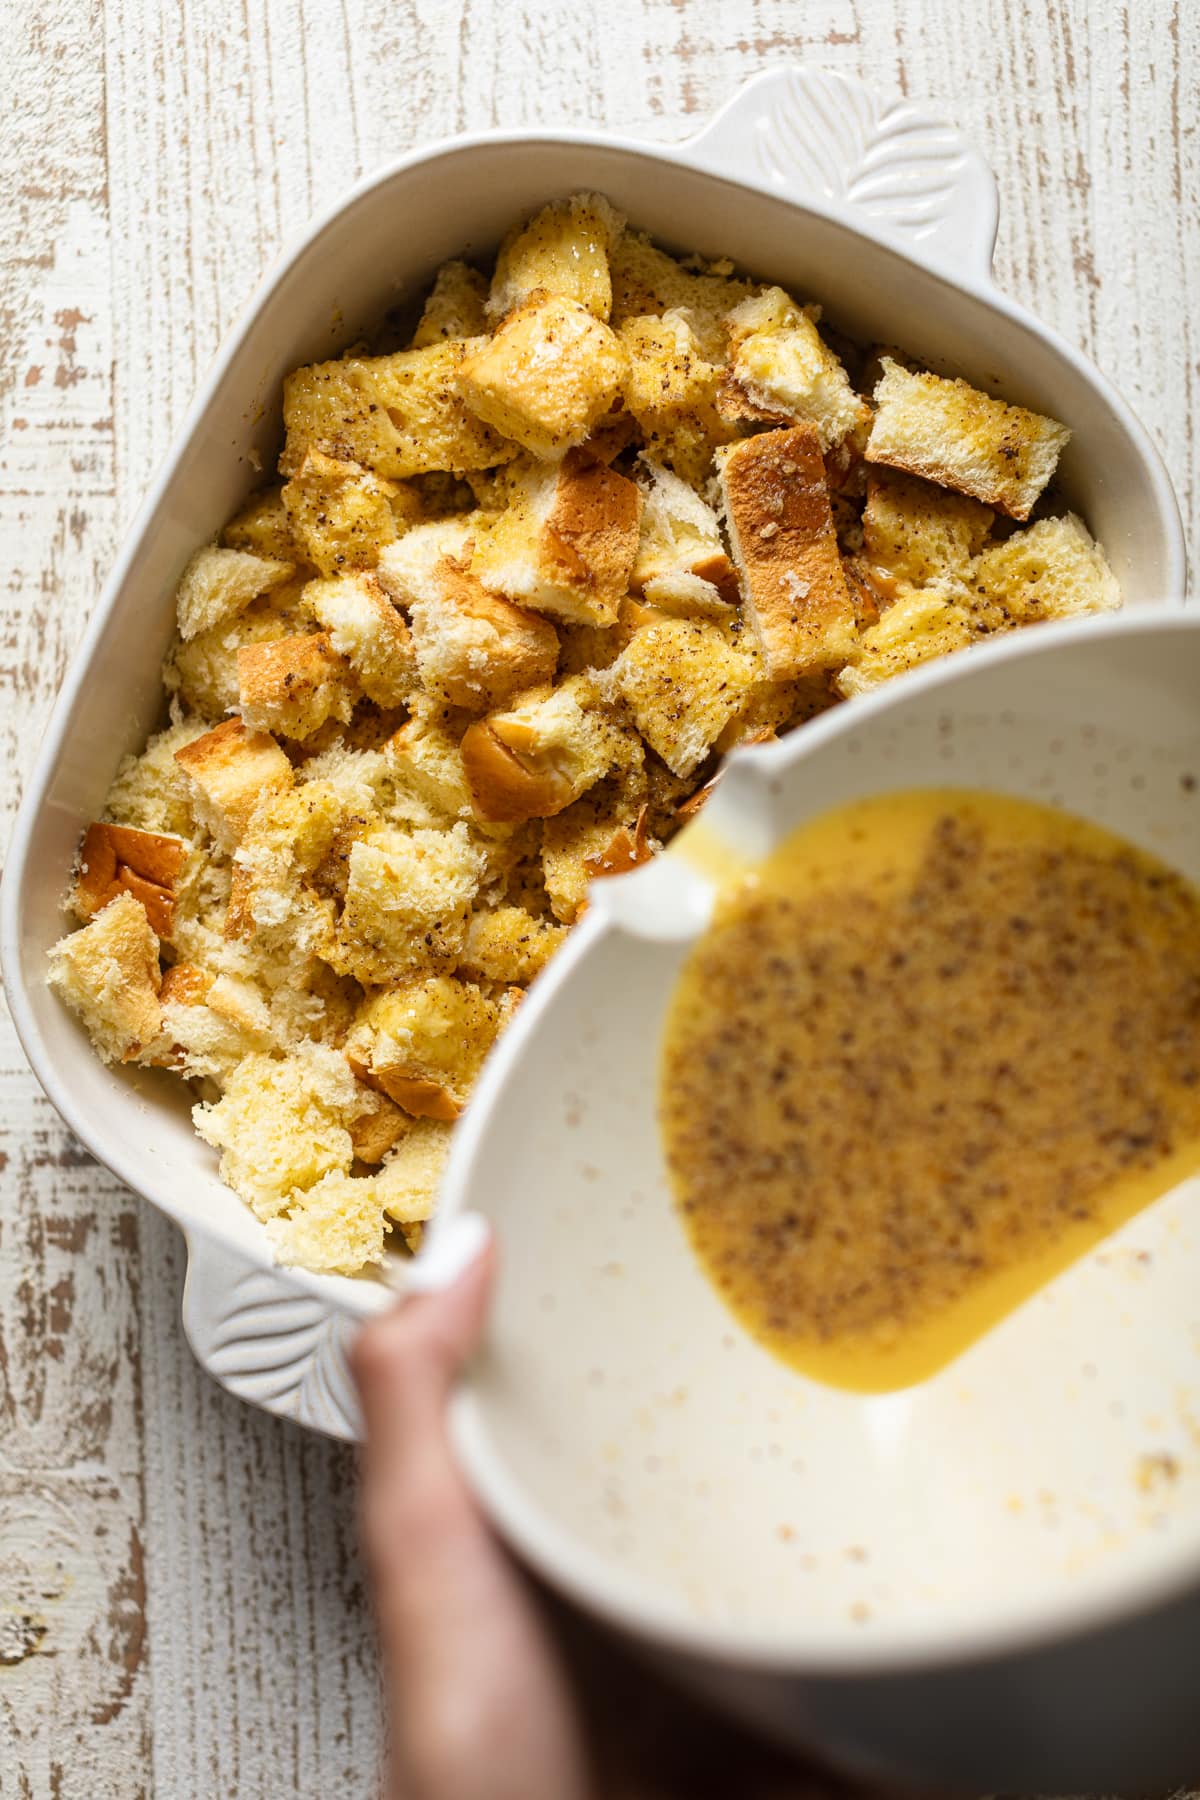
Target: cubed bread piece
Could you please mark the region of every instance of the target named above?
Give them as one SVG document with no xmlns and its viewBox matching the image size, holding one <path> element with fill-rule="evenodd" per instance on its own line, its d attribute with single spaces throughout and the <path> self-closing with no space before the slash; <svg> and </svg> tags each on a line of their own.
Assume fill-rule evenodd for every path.
<svg viewBox="0 0 1200 1800">
<path fill-rule="evenodd" d="M 222 529 L 219 542 L 223 547 L 250 552 L 263 559 L 300 564 L 303 560 L 299 546 L 293 536 L 280 485 L 276 484 L 255 492 Z"/>
<path fill-rule="evenodd" d="M 143 905 L 152 928 L 160 940 L 169 941 L 172 933 L 176 884 L 187 855 L 187 846 L 179 838 L 103 822 L 89 825 L 81 844 L 75 884 L 70 899 L 71 910 L 83 921 L 92 918 L 122 892 L 128 892 Z"/>
<path fill-rule="evenodd" d="M 411 1127 L 411 1117 L 385 1096 L 371 1091 L 378 1102 L 378 1110 L 364 1114 L 349 1125 L 355 1160 L 370 1165 L 379 1165 Z"/>
<path fill-rule="evenodd" d="M 854 643 L 854 606 L 844 578 L 816 427 L 806 424 L 753 437 L 718 453 L 719 473 L 733 558 L 739 570 L 746 612 L 759 640 L 766 671 L 772 679 L 788 679 L 846 662 Z"/>
<path fill-rule="evenodd" d="M 585 676 L 574 676 L 547 693 L 537 692 L 505 713 L 494 713 L 470 727 L 462 739 L 461 753 L 477 816 L 484 820 L 516 824 L 535 817 L 548 818 L 561 811 L 616 766 L 628 762 L 632 745 L 629 734 L 618 727 L 600 701 L 593 683 Z"/>
<path fill-rule="evenodd" d="M 429 595 L 411 602 L 410 616 L 418 669 L 426 692 L 445 704 L 475 712 L 502 707 L 525 689 L 551 680 L 560 654 L 558 636 L 549 621 L 486 589 L 465 563 L 446 557 L 435 568 Z"/>
<path fill-rule="evenodd" d="M 758 659 L 730 641 L 718 625 L 705 621 L 668 618 L 637 631 L 611 671 L 611 677 L 645 740 L 676 775 L 687 776 L 699 766 L 728 725 L 743 709 L 761 673 Z"/>
<path fill-rule="evenodd" d="M 603 871 L 602 863 L 611 851 L 616 834 L 623 829 L 636 833 L 641 808 L 630 805 L 615 781 L 602 782 L 544 825 L 541 856 L 543 879 L 554 917 L 567 926 L 575 922 L 585 907 L 587 888 Z"/>
<path fill-rule="evenodd" d="M 369 997 L 346 1044 L 352 1069 L 413 1116 L 451 1121 L 459 1116 L 498 1029 L 497 1006 L 473 982 L 446 975 L 416 977 Z"/>
<path fill-rule="evenodd" d="M 472 798 L 460 750 L 461 739 L 470 719 L 421 694 L 415 698 L 411 717 L 389 740 L 384 753 L 402 796 L 407 791 L 426 808 L 435 823 L 447 825 L 473 818 Z"/>
<path fill-rule="evenodd" d="M 488 910 L 477 910 L 471 918 L 459 973 L 481 981 L 526 987 L 546 965 L 562 942 L 563 929 L 552 921 L 531 916 L 521 905 L 504 904 Z"/>
<path fill-rule="evenodd" d="M 356 840 L 350 850 L 345 906 L 338 929 L 337 966 L 369 986 L 395 982 L 413 970 L 452 971 L 465 944 L 469 911 L 486 864 L 482 852 L 472 843 L 467 825 L 460 823 L 446 831 L 377 829 Z"/>
<path fill-rule="evenodd" d="M 382 1262 L 388 1225 L 375 1176 L 352 1176 L 335 1169 L 292 1197 L 288 1210 L 269 1220 L 265 1229 L 278 1263 L 318 1273 L 352 1275 Z"/>
<path fill-rule="evenodd" d="M 176 640 L 163 666 L 163 681 L 167 692 L 211 722 L 221 719 L 238 706 L 239 694 L 237 651 L 244 645 L 285 638 L 312 628 L 312 617 L 300 604 L 304 583 L 289 582 L 269 596 L 252 603 L 243 613 L 200 633 L 188 641 Z"/>
<path fill-rule="evenodd" d="M 671 597 L 678 594 L 685 605 L 690 600 L 697 612 L 703 609 L 695 602 L 701 594 L 708 601 L 713 597 L 693 585 L 698 581 L 715 591 L 718 601 L 735 605 L 741 600 L 736 574 L 725 549 L 717 516 L 688 483 L 644 454 L 638 461 L 638 484 L 644 495 L 638 550 L 629 585 L 634 593 L 644 593 L 651 603 L 671 610 Z M 646 591 L 650 583 L 656 584 L 653 596 Z"/>
<path fill-rule="evenodd" d="M 714 448 L 734 438 L 736 430 L 721 417 L 716 398 L 723 378 L 723 369 L 705 359 L 683 312 L 672 311 L 660 316 L 644 316 L 627 319 L 620 327 L 620 339 L 629 357 L 629 372 L 624 389 L 626 409 L 638 425 L 652 455 L 694 486 L 701 486 L 710 476 Z"/>
<path fill-rule="evenodd" d="M 281 792 L 268 794 L 256 809 L 234 854 L 234 883 L 225 935 L 252 938 L 257 931 L 285 935 L 301 954 L 319 953 L 328 947 L 332 932 L 332 911 L 324 897 L 307 885 L 330 853 L 344 820 L 343 804 L 331 783 L 309 780 Z"/>
<path fill-rule="evenodd" d="M 310 446 L 363 465 L 394 481 L 428 471 L 462 471 L 492 467 L 516 452 L 464 403 L 456 380 L 466 360 L 490 346 L 490 339 L 453 339 L 381 357 L 350 356 L 299 369 L 285 379 L 283 406 L 287 440 L 279 468 L 287 475 L 299 469 Z"/>
<path fill-rule="evenodd" d="M 364 695 L 383 708 L 400 706 L 410 697 L 418 681 L 413 641 L 405 621 L 375 576 L 360 573 L 307 584 L 304 599 L 316 619 L 326 628 L 333 651 L 348 663 Z"/>
<path fill-rule="evenodd" d="M 176 750 L 175 759 L 192 784 L 193 810 L 221 850 L 229 853 L 241 839 L 256 806 L 266 794 L 292 786 L 293 770 L 283 751 L 267 733 L 247 730 L 241 719 L 232 719 Z"/>
<path fill-rule="evenodd" d="M 967 647 L 979 634 L 967 606 L 959 602 L 950 591 L 932 587 L 907 591 L 862 635 L 853 661 L 836 676 L 834 686 L 844 698 L 862 694 L 915 667 Z"/>
<path fill-rule="evenodd" d="M 682 311 L 707 361 L 723 363 L 726 351 L 723 322 L 729 311 L 757 290 L 753 284 L 732 278 L 732 265 L 725 263 L 710 264 L 706 270 L 686 267 L 650 242 L 643 234 L 626 230 L 611 255 L 612 321 L 615 326 L 635 316 L 672 311 Z"/>
<path fill-rule="evenodd" d="M 911 372 L 884 356 L 882 377 L 875 390 L 876 413 L 865 451 L 867 462 L 888 465 L 973 497 L 1017 519 L 1025 520 L 1051 477 L 1071 432 L 1057 421 L 986 395 L 962 380 Z"/>
<path fill-rule="evenodd" d="M 577 302 L 598 319 L 608 320 L 612 296 L 608 258 L 623 229 L 624 219 L 601 194 L 580 192 L 564 200 L 550 203 L 526 223 L 513 227 L 501 245 L 487 301 L 487 313 L 497 322 L 538 293 L 563 296 Z"/>
<path fill-rule="evenodd" d="M 636 483 L 580 454 L 571 454 L 557 467 L 528 466 L 511 485 L 508 509 L 476 538 L 472 569 L 486 587 L 524 605 L 567 622 L 606 626 L 614 624 L 629 584 L 638 547 L 642 497 Z"/>
<path fill-rule="evenodd" d="M 299 741 L 309 737 L 331 718 L 346 722 L 352 714 L 357 691 L 346 660 L 335 651 L 327 631 L 241 646 L 238 652 L 239 702 L 243 722 L 252 729 L 268 731 Z"/>
<path fill-rule="evenodd" d="M 727 317 L 731 377 L 752 401 L 769 414 L 782 416 L 791 423 L 808 421 L 816 427 L 823 452 L 831 450 L 861 423 L 868 410 L 853 388 L 844 367 L 823 340 L 817 328 L 820 308 L 798 306 L 782 288 L 772 287 L 738 305 Z"/>
<path fill-rule="evenodd" d="M 1079 516 L 1070 513 L 1062 517 L 1045 519 L 984 550 L 974 564 L 971 587 L 986 607 L 998 608 L 1004 617 L 1017 624 L 1117 609 L 1121 604 L 1121 592 L 1100 546 L 1093 540 Z"/>
<path fill-rule="evenodd" d="M 355 462 L 331 456 L 311 445 L 281 494 L 293 532 L 306 560 L 327 577 L 359 568 L 373 568 L 382 550 L 397 538 L 398 528 L 418 521 L 423 513 L 420 499 L 413 487 L 389 480 Z"/>
<path fill-rule="evenodd" d="M 970 497 L 950 492 L 923 480 L 878 467 L 869 474 L 866 505 L 862 516 L 863 556 L 896 581 L 920 587 L 932 581 L 966 581 L 970 575 L 972 559 L 981 551 L 995 517 L 992 509 Z"/>
<path fill-rule="evenodd" d="M 419 349 L 447 340 L 472 338 L 486 334 L 488 326 L 485 304 L 488 285 L 482 273 L 460 260 L 449 260 L 438 269 L 409 348 Z"/>
<path fill-rule="evenodd" d="M 234 617 L 262 595 L 280 586 L 294 573 L 292 563 L 268 560 L 246 551 L 208 546 L 195 553 L 185 569 L 176 593 L 176 604 L 179 633 L 185 641 Z"/>
<path fill-rule="evenodd" d="M 162 1019 L 158 996 L 161 982 L 158 939 L 140 902 L 130 892 L 122 892 L 80 929 L 61 939 L 49 952 L 48 983 L 80 1017 L 102 1061 L 130 1061 L 155 1039 Z"/>
<path fill-rule="evenodd" d="M 434 1120 L 422 1119 L 416 1121 L 384 1163 L 375 1179 L 387 1215 L 404 1226 L 417 1226 L 432 1216 L 436 1207 L 438 1187 L 450 1146 L 452 1126 Z M 406 1231 L 411 1247 L 416 1247 Z"/>
<path fill-rule="evenodd" d="M 151 737 L 142 752 L 123 757 L 108 794 L 105 809 L 108 817 L 143 829 L 181 837 L 191 837 L 194 827 L 192 788 L 175 756 L 178 751 L 207 733 L 205 723 L 200 719 L 186 718 Z"/>
<path fill-rule="evenodd" d="M 346 1091 L 340 1093 L 331 1070 L 324 1070 L 325 1081 L 315 1082 L 312 1057 L 248 1055 L 233 1073 L 219 1101 L 195 1107 L 192 1118 L 199 1136 L 221 1152 L 220 1177 L 246 1200 L 260 1220 L 269 1220 L 285 1210 L 298 1190 L 309 1189 L 331 1171 L 348 1175 L 354 1152 L 346 1121 L 362 1109 L 358 1085 L 341 1057 Z"/>
<path fill-rule="evenodd" d="M 766 678 L 755 681 L 744 706 L 716 741 L 714 748 L 722 757 L 737 745 L 762 742 L 781 735 L 825 711 L 837 702 L 837 697 L 831 690 L 827 675 L 823 673 L 794 680 L 779 682 Z"/>
<path fill-rule="evenodd" d="M 558 296 L 536 297 L 508 316 L 491 339 L 477 340 L 457 368 L 457 387 L 468 409 L 487 425 L 545 461 L 559 461 L 571 447 L 581 444 L 620 398 L 629 360 L 617 336 L 578 302 Z"/>
<path fill-rule="evenodd" d="M 446 557 L 462 560 L 469 555 L 474 536 L 484 521 L 483 513 L 470 515 L 469 520 L 450 518 L 426 522 L 413 527 L 397 542 L 382 553 L 375 574 L 393 598 L 406 609 L 424 600 L 437 598 L 438 584 L 433 572 Z"/>
</svg>

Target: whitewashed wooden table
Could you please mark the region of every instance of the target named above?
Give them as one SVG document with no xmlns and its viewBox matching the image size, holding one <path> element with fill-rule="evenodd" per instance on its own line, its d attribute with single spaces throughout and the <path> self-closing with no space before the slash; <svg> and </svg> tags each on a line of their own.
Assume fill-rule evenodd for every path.
<svg viewBox="0 0 1200 1800">
<path fill-rule="evenodd" d="M 279 244 L 366 168 L 425 139 L 467 128 L 528 123 L 606 125 L 666 140 L 687 134 L 746 77 L 783 59 L 809 58 L 936 104 L 975 136 L 997 170 L 1002 201 L 1000 281 L 1096 358 L 1137 407 L 1172 468 L 1194 546 L 1200 514 L 1194 431 L 1200 375 L 1200 10 L 1179 0 L 817 0 L 300 0 L 8 0 L 4 37 L 0 212 L 1 745 L 4 806 L 11 812 L 59 679 L 134 508 L 223 332 Z M 7 1024 L 0 1057 L 0 1795 L 63 1800 L 373 1794 L 382 1746 L 374 1647 L 354 1532 L 355 1479 L 352 1453 L 243 1408 L 197 1371 L 178 1327 L 182 1260 L 173 1229 L 89 1162 L 40 1096 Z"/>
</svg>

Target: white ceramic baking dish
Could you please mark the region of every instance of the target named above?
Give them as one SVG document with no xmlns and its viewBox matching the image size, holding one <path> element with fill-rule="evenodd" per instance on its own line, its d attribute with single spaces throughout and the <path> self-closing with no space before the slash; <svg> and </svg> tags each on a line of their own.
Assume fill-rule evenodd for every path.
<svg viewBox="0 0 1200 1800">
<path fill-rule="evenodd" d="M 676 147 L 580 133 L 486 134 L 433 146 L 374 173 L 308 231 L 271 273 L 228 337 L 139 513 L 61 690 L 18 817 L 3 892 L 2 951 L 14 1019 L 33 1068 L 66 1122 L 95 1156 L 180 1225 L 190 1246 L 183 1322 L 199 1358 L 220 1382 L 249 1401 L 334 1435 L 353 1436 L 357 1417 L 343 1357 L 346 1313 L 365 1315 L 386 1301 L 383 1283 L 279 1273 L 253 1216 L 216 1178 L 214 1154 L 191 1131 L 188 1094 L 169 1075 L 103 1068 L 78 1024 L 44 986 L 45 951 L 63 930 L 63 888 L 82 826 L 97 812 L 121 755 L 142 743 L 161 715 L 160 665 L 172 627 L 172 592 L 183 565 L 270 469 L 278 449 L 281 378 L 297 364 L 335 353 L 390 308 L 415 298 L 446 256 L 490 250 L 511 218 L 578 187 L 598 188 L 666 246 L 730 255 L 746 268 L 823 302 L 829 319 L 857 338 L 899 343 L 940 367 L 1066 420 L 1075 434 L 1062 463 L 1061 487 L 1104 543 L 1130 607 L 1183 594 L 1186 562 L 1176 502 L 1156 451 L 1129 409 L 1094 367 L 994 287 L 990 266 L 997 212 L 994 178 L 961 135 L 908 102 L 889 105 L 849 78 L 792 67 L 753 80 L 699 135 Z"/>
</svg>

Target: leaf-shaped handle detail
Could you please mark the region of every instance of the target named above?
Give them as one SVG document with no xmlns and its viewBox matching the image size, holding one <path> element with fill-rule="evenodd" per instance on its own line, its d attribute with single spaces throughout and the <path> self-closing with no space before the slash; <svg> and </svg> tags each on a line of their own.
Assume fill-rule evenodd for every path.
<svg viewBox="0 0 1200 1800">
<path fill-rule="evenodd" d="M 761 74 L 743 87 L 698 136 L 679 147 L 682 158 L 697 165 L 813 205 L 892 237 L 920 259 L 960 278 L 989 282 L 998 211 L 995 178 L 981 154 L 953 127 L 910 101 L 888 102 L 854 78 L 816 67 L 794 66 Z"/>
</svg>

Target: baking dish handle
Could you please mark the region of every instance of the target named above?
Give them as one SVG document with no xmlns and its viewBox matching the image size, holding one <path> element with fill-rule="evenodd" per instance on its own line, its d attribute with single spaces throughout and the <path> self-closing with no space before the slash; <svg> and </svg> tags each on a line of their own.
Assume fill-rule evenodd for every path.
<svg viewBox="0 0 1200 1800">
<path fill-rule="evenodd" d="M 887 101 L 857 79 L 825 69 L 800 65 L 767 71 L 745 84 L 697 136 L 678 146 L 681 159 L 717 174 L 730 176 L 803 203 L 814 203 L 893 239 L 912 255 L 958 279 L 990 284 L 998 214 L 996 180 L 980 152 L 955 128 L 909 100 Z"/>
</svg>

